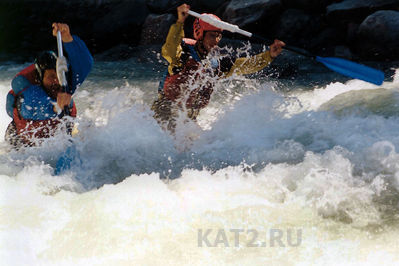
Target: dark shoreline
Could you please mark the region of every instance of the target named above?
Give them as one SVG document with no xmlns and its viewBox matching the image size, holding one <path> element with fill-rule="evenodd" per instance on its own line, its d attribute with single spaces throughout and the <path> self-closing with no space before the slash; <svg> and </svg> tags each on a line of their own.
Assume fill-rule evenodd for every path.
<svg viewBox="0 0 399 266">
<path fill-rule="evenodd" d="M 195 11 L 215 13 L 224 20 L 238 25 L 244 29 L 271 39 L 278 38 L 291 45 L 301 47 L 321 56 L 335 56 L 357 61 L 374 61 L 387 62 L 399 60 L 399 2 L 395 0 L 254 0 L 250 1 L 236 0 L 220 0 L 206 1 L 194 0 L 189 2 Z M 158 45 L 163 42 L 170 26 L 176 20 L 175 7 L 182 1 L 170 0 L 75 0 L 66 1 L 55 0 L 3 0 L 0 4 L 0 26 L 2 34 L 0 38 L 0 61 L 31 61 L 37 53 L 43 50 L 54 49 L 55 41 L 51 34 L 51 22 L 56 21 L 70 24 L 72 33 L 80 36 L 86 43 L 93 55 L 101 55 L 122 45 L 131 50 L 141 45 Z M 184 28 L 188 38 L 192 33 L 191 27 L 193 18 L 189 18 Z M 110 56 L 116 60 L 122 60 L 129 57 L 130 52 L 121 52 L 119 56 Z M 244 40 L 241 36 L 225 33 L 226 38 Z M 390 29 L 397 26 L 396 30 Z"/>
</svg>

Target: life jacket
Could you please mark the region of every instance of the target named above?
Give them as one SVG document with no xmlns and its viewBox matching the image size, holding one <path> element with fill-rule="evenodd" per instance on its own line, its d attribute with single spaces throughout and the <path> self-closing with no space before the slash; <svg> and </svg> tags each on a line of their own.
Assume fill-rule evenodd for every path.
<svg viewBox="0 0 399 266">
<path fill-rule="evenodd" d="M 192 109 L 192 108 L 197 109 L 204 108 L 209 102 L 210 97 L 213 91 L 212 85 L 208 82 L 204 83 L 200 80 L 200 76 L 197 71 L 201 65 L 201 59 L 195 48 L 196 40 L 184 38 L 182 42 L 182 46 L 183 52 L 181 58 L 183 65 L 181 69 L 175 69 L 176 74 L 170 75 L 169 72 L 164 81 L 163 88 L 163 93 L 166 98 L 174 102 L 178 102 L 185 98 L 184 92 L 188 89 L 187 84 L 190 79 L 194 79 L 195 83 L 200 86 L 189 93 L 186 103 L 185 102 L 187 108 Z"/>
<path fill-rule="evenodd" d="M 15 124 L 18 136 L 20 136 L 25 144 L 31 144 L 30 139 L 35 138 L 47 138 L 53 135 L 56 131 L 58 124 L 62 121 L 58 118 L 52 118 L 44 120 L 34 120 L 24 119 L 19 112 L 17 107 L 17 103 L 18 99 L 25 90 L 32 85 L 40 85 L 41 83 L 37 76 L 36 69 L 34 63 L 17 74 L 15 77 L 22 76 L 28 80 L 30 84 L 23 88 L 16 93 L 12 88 L 9 93 L 14 96 L 13 116 L 13 120 Z M 69 111 L 71 117 L 76 117 L 77 111 L 74 101 Z"/>
</svg>

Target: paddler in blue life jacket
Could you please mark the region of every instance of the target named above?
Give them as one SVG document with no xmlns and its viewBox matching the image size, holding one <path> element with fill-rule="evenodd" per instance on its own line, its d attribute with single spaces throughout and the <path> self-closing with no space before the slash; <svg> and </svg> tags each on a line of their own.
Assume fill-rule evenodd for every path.
<svg viewBox="0 0 399 266">
<path fill-rule="evenodd" d="M 170 27 L 165 43 L 162 47 L 162 56 L 169 62 L 168 73 L 159 90 L 157 99 L 152 106 L 154 113 L 154 118 L 160 123 L 162 127 L 174 132 L 176 124 L 175 121 L 179 111 L 186 110 L 187 116 L 191 119 L 195 121 L 201 109 L 208 105 L 213 90 L 212 83 L 206 80 L 203 75 L 198 74 L 199 69 L 204 66 L 206 58 L 211 51 L 217 47 L 222 37 L 222 30 L 201 20 L 202 19 L 196 18 L 193 25 L 194 39 L 184 38 L 184 33 L 183 26 L 188 14 L 190 6 L 184 3 L 177 8 L 178 17 L 177 22 Z M 242 58 L 232 58 L 232 56 L 222 57 L 218 60 L 212 59 L 211 64 L 213 69 L 212 72 L 206 71 L 210 76 L 223 77 L 227 77 L 233 74 L 241 75 L 254 73 L 261 70 L 270 64 L 272 60 L 280 54 L 284 45 L 283 41 L 275 40 L 268 51 L 263 52 L 254 56 Z M 216 19 L 221 20 L 215 15 L 211 14 L 207 14 Z M 191 86 L 195 84 L 194 88 Z"/>
<path fill-rule="evenodd" d="M 85 43 L 77 35 L 71 35 L 68 24 L 58 23 L 53 23 L 53 36 L 57 36 L 57 31 L 60 31 L 65 52 L 68 60 L 63 60 L 57 57 L 55 53 L 51 51 L 42 52 L 35 60 L 33 64 L 24 69 L 15 76 L 11 83 L 11 89 L 7 95 L 6 110 L 8 115 L 13 119 L 6 130 L 5 139 L 13 146 L 17 148 L 24 146 L 32 146 L 38 140 L 52 136 L 60 123 L 61 116 L 68 115 L 72 117 L 76 117 L 77 111 L 72 96 L 75 91 L 83 82 L 91 70 L 93 63 L 93 59 Z M 60 71 L 65 71 L 68 83 L 67 88 L 62 88 L 59 83 L 59 78 L 62 72 Z M 72 130 L 67 129 L 68 133 Z"/>
</svg>

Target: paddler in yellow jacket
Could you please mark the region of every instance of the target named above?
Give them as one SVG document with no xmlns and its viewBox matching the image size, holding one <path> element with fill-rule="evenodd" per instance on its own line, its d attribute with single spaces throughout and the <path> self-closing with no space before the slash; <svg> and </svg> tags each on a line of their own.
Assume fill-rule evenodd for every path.
<svg viewBox="0 0 399 266">
<path fill-rule="evenodd" d="M 162 55 L 169 63 L 167 76 L 163 82 L 158 93 L 158 98 L 154 103 L 152 108 L 155 113 L 154 116 L 162 126 L 173 132 L 175 128 L 175 120 L 178 115 L 179 110 L 185 110 L 189 119 L 196 120 L 200 110 L 206 106 L 209 102 L 210 97 L 213 91 L 212 84 L 205 76 L 214 77 L 228 77 L 234 73 L 239 75 L 254 73 L 263 69 L 276 57 L 281 53 L 282 48 L 285 44 L 281 41 L 275 40 L 268 51 L 256 55 L 251 57 L 238 58 L 233 61 L 231 57 L 223 57 L 219 60 L 212 59 L 212 60 L 207 59 L 208 54 L 217 47 L 222 37 L 222 30 L 197 18 L 194 22 L 193 28 L 195 40 L 184 38 L 184 33 L 183 26 L 188 14 L 190 6 L 184 3 L 177 8 L 178 16 L 177 22 L 171 26 L 165 43 L 162 47 Z M 208 63 L 211 67 L 211 72 L 203 66 Z M 216 15 L 210 14 L 206 14 L 216 19 L 221 20 Z"/>
</svg>

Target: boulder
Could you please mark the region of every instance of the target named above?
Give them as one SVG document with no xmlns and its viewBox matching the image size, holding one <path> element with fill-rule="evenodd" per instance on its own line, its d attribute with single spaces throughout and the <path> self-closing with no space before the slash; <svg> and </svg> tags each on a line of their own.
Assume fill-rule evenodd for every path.
<svg viewBox="0 0 399 266">
<path fill-rule="evenodd" d="M 125 43 L 133 45 L 137 45 L 139 42 L 139 38 L 141 31 L 141 27 L 144 23 L 149 11 L 144 0 L 138 0 L 134 1 L 122 1 L 112 6 L 107 14 L 102 17 L 96 18 L 93 29 L 93 37 L 101 44 L 103 49 L 109 48 L 121 43 Z"/>
<path fill-rule="evenodd" d="M 335 46 L 344 44 L 345 40 L 346 34 L 338 29 L 333 27 L 325 27 L 321 32 L 311 39 L 311 41 L 309 44 L 309 48 L 313 51 L 317 52 L 318 53 L 322 53 L 322 55 L 330 55 L 334 54 Z"/>
<path fill-rule="evenodd" d="M 175 24 L 176 18 L 171 14 L 164 14 L 162 15 L 150 14 L 146 19 L 143 26 L 141 34 L 140 45 L 160 44 L 164 43 L 170 27 L 174 22 Z"/>
<path fill-rule="evenodd" d="M 333 2 L 335 0 L 282 0 L 282 3 L 285 9 L 294 8 L 308 10 L 317 10 L 322 11 L 320 10 L 325 10 L 327 6 Z"/>
<path fill-rule="evenodd" d="M 156 45 L 134 46 L 130 46 L 126 44 L 120 44 L 107 50 L 101 53 L 95 55 L 95 61 L 108 61 L 123 60 L 127 60 L 134 57 L 133 61 L 152 63 L 153 65 L 153 69 L 164 68 L 167 64 L 165 66 L 163 61 L 160 61 L 161 57 L 160 53 L 161 49 L 161 45 Z"/>
<path fill-rule="evenodd" d="M 161 13 L 166 12 L 169 6 L 170 2 L 170 0 L 146 0 L 146 4 L 148 8 L 151 12 L 157 13 Z"/>
<path fill-rule="evenodd" d="M 241 27 L 245 27 L 249 25 L 259 21 L 266 17 L 270 18 L 268 19 L 274 18 L 280 14 L 281 4 L 280 0 L 254 0 L 250 1 L 240 0 L 232 0 L 227 6 L 223 14 L 223 19 L 230 23 L 237 24 Z"/>
<path fill-rule="evenodd" d="M 351 50 L 347 47 L 342 45 L 335 47 L 334 52 L 335 57 L 345 58 L 351 60 L 353 57 Z"/>
<path fill-rule="evenodd" d="M 328 6 L 326 12 L 328 21 L 332 23 L 337 23 L 341 24 L 346 23 L 350 21 L 359 23 L 365 19 L 369 15 L 379 10 L 394 8 L 398 8 L 399 4 L 398 0 L 345 0 L 339 3 L 335 3 Z"/>
<path fill-rule="evenodd" d="M 221 6 L 230 1 L 228 0 L 196 0 L 194 4 L 193 2 L 193 6 L 197 6 L 202 9 L 205 11 L 203 12 L 213 13 Z"/>
<path fill-rule="evenodd" d="M 146 0 L 146 4 L 149 10 L 153 13 L 161 14 L 164 13 L 171 13 L 175 12 L 176 8 L 183 2 L 179 0 Z"/>
<path fill-rule="evenodd" d="M 310 33 L 311 23 L 312 19 L 310 15 L 306 14 L 304 11 L 296 9 L 289 9 L 284 11 L 280 18 L 279 23 L 278 21 L 276 32 L 276 37 L 280 39 L 291 43 L 299 38 L 306 38 Z"/>
<path fill-rule="evenodd" d="M 363 57 L 369 58 L 384 59 L 399 60 L 399 12 L 388 10 L 386 11 L 378 11 L 367 17 L 359 26 L 357 37 L 357 49 Z"/>
<path fill-rule="evenodd" d="M 148 8 L 151 12 L 159 14 L 164 13 L 173 13 L 179 5 L 183 3 L 184 1 L 172 0 L 146 0 L 146 4 Z M 228 0 L 192 0 L 190 1 L 186 1 L 185 2 L 189 4 L 195 11 L 199 12 L 203 12 L 214 13 L 220 7 L 230 1 Z"/>
<path fill-rule="evenodd" d="M 358 29 L 359 29 L 360 24 L 354 23 L 350 23 L 347 25 L 347 29 L 346 42 L 349 43 L 354 43 L 356 41 Z"/>
<path fill-rule="evenodd" d="M 20 53 L 35 54 L 41 50 L 55 49 L 55 39 L 51 33 L 51 26 L 52 22 L 63 22 L 69 24 L 72 34 L 78 35 L 86 41 L 91 36 L 92 26 L 96 17 L 101 16 L 107 12 L 107 9 L 97 10 L 90 2 L 66 1 L 50 1 L 39 4 L 35 1 L 21 0 L 17 1 L 0 1 L 0 29 L 2 33 L 0 40 L 0 51 L 4 52 L 22 54 Z"/>
<path fill-rule="evenodd" d="M 373 55 L 375 60 L 391 59 L 398 58 L 398 22 L 399 0 L 192 0 L 188 1 L 194 11 L 213 13 L 219 16 L 224 20 L 237 25 L 244 29 L 271 39 L 278 37 L 289 44 L 301 47 L 322 55 L 340 55 L 349 56 L 348 46 L 354 58 L 361 54 L 367 59 Z M 125 58 L 135 55 L 129 51 L 138 45 L 163 44 L 169 27 L 176 20 L 176 7 L 184 1 L 176 0 L 45 0 L 38 1 L 25 0 L 2 0 L 0 4 L 0 60 L 9 56 L 13 59 L 26 57 L 29 62 L 38 51 L 56 48 L 55 38 L 51 35 L 51 23 L 55 21 L 69 23 L 72 32 L 84 40 L 93 54 L 99 54 L 113 47 L 123 47 L 115 50 L 116 57 Z M 192 25 L 194 18 L 189 16 L 184 26 L 186 37 L 192 37 Z M 239 35 L 226 32 L 222 40 L 227 38 L 240 39 Z M 381 11 L 391 9 L 393 11 Z"/>
</svg>

